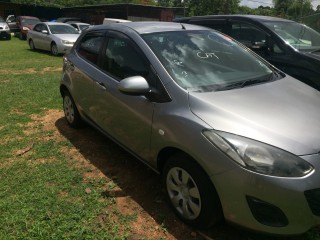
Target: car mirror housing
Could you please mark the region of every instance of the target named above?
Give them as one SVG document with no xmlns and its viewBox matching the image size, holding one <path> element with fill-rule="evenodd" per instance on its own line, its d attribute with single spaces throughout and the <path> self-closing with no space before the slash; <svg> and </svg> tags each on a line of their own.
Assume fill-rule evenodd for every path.
<svg viewBox="0 0 320 240">
<path fill-rule="evenodd" d="M 123 93 L 125 94 L 132 95 L 144 95 L 151 91 L 148 83 L 145 78 L 144 78 L 140 76 L 133 76 L 124 79 L 120 81 L 118 89 Z"/>
</svg>

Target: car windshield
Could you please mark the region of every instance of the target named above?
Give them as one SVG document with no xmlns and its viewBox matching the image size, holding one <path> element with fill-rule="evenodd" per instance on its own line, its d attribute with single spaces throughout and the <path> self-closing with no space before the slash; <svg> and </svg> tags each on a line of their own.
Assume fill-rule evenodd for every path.
<svg viewBox="0 0 320 240">
<path fill-rule="evenodd" d="M 27 25 L 34 25 L 40 22 L 40 20 L 38 19 L 30 19 L 24 18 L 26 19 L 22 19 L 21 22 L 22 24 Z"/>
<path fill-rule="evenodd" d="M 239 45 L 230 38 L 216 32 L 208 30 L 203 30 L 199 31 L 194 31 L 162 32 L 143 35 L 143 38 L 153 51 L 171 76 L 180 86 L 190 91 L 203 92 L 229 89 L 233 86 L 241 87 L 249 81 L 267 81 L 272 79 L 273 71 L 260 59 L 251 54 L 248 49 Z"/>
<path fill-rule="evenodd" d="M 320 34 L 314 30 L 304 25 L 294 22 L 264 22 L 265 25 L 274 32 L 282 38 L 282 39 L 295 48 L 299 50 L 304 50 L 308 51 L 309 50 L 319 50 L 320 48 Z"/>
<path fill-rule="evenodd" d="M 67 25 L 50 25 L 48 26 L 52 34 L 78 34 L 80 33 L 71 26 Z"/>
</svg>

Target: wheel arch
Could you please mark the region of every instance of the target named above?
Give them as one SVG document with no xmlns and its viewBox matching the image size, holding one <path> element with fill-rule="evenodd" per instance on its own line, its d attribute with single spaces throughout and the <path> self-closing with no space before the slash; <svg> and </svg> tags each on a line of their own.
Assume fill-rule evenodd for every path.
<svg viewBox="0 0 320 240">
<path fill-rule="evenodd" d="M 60 87 L 60 93 L 62 97 L 64 97 L 62 96 L 66 93 L 69 93 L 70 95 L 70 91 L 69 90 L 65 85 L 61 84 Z"/>
<path fill-rule="evenodd" d="M 196 164 L 205 172 L 204 167 L 197 161 L 196 161 L 194 157 L 188 153 L 178 148 L 174 147 L 165 147 L 167 148 L 163 148 L 159 153 L 157 159 L 157 170 L 162 174 L 164 168 L 170 157 L 177 154 L 182 154 L 186 156 L 190 159 Z M 208 178 L 210 178 L 208 174 L 207 173 Z"/>
<path fill-rule="evenodd" d="M 207 183 L 202 185 L 207 187 L 205 188 L 210 188 L 210 195 L 212 201 L 206 201 L 206 205 L 210 204 L 214 204 L 215 208 L 210 208 L 206 213 L 200 214 L 207 219 L 206 223 L 201 222 L 197 220 L 194 225 L 188 220 L 182 220 L 191 225 L 201 228 L 206 229 L 224 220 L 224 214 L 219 194 L 214 183 L 209 176 L 209 175 L 202 165 L 197 162 L 194 157 L 186 152 L 180 149 L 172 147 L 168 147 L 163 149 L 159 152 L 157 166 L 159 171 L 163 178 L 163 183 L 165 187 L 165 181 L 164 179 L 167 166 L 165 165 L 169 164 L 170 158 L 178 157 L 181 161 L 181 157 L 186 158 L 182 160 L 190 166 L 193 166 L 192 169 L 197 169 L 198 173 L 194 176 L 203 176 L 201 181 Z M 210 216 L 209 212 L 213 213 Z M 178 215 L 179 219 L 182 217 Z"/>
</svg>

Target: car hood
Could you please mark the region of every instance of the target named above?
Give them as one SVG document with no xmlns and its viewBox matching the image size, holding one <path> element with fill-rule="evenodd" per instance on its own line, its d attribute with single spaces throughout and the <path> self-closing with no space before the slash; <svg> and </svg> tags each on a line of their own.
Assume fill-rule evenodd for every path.
<svg viewBox="0 0 320 240">
<path fill-rule="evenodd" d="M 217 92 L 199 93 L 189 92 L 189 103 L 192 112 L 208 124 L 214 129 L 231 133 L 260 141 L 277 147 L 301 156 L 320 152 L 320 92 L 290 77 L 284 79 L 259 85 L 250 86 L 243 88 Z"/>
<path fill-rule="evenodd" d="M 320 61 L 320 51 L 318 52 L 319 51 L 315 51 L 313 52 L 306 52 L 304 53 L 305 55 L 317 60 Z"/>
<path fill-rule="evenodd" d="M 7 25 L 8 24 L 4 22 L 0 22 L 0 27 L 2 27 L 4 29 Z"/>
<path fill-rule="evenodd" d="M 24 27 L 28 27 L 29 29 L 33 29 L 34 25 L 27 24 L 23 24 L 20 26 Z"/>
<path fill-rule="evenodd" d="M 63 40 L 67 40 L 73 42 L 75 42 L 80 35 L 81 34 L 52 34 L 57 38 Z"/>
</svg>

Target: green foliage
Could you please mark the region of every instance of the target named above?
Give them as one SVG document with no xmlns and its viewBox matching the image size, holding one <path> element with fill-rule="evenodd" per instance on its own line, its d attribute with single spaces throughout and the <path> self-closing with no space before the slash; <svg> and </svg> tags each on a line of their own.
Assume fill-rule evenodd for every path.
<svg viewBox="0 0 320 240">
<path fill-rule="evenodd" d="M 273 0 L 274 6 L 274 8 L 276 15 L 281 17 L 295 19 L 308 15 L 311 15 L 314 11 L 312 5 L 312 1 L 310 0 Z"/>
<path fill-rule="evenodd" d="M 130 3 L 135 4 L 150 5 L 154 5 L 156 4 L 154 0 L 48 0 L 50 1 L 44 0 L 11 0 L 11 2 L 16 3 L 32 5 L 48 6 L 55 7 L 66 7 L 83 6 L 90 5 L 109 4 Z"/>
<path fill-rule="evenodd" d="M 200 1 L 196 0 L 190 0 L 186 3 L 188 7 L 188 14 L 189 16 L 198 15 L 203 15 L 224 14 L 229 14 L 236 13 L 237 10 L 239 6 L 240 0 L 232 0 L 234 1 L 228 0 L 204 0 Z"/>
</svg>

